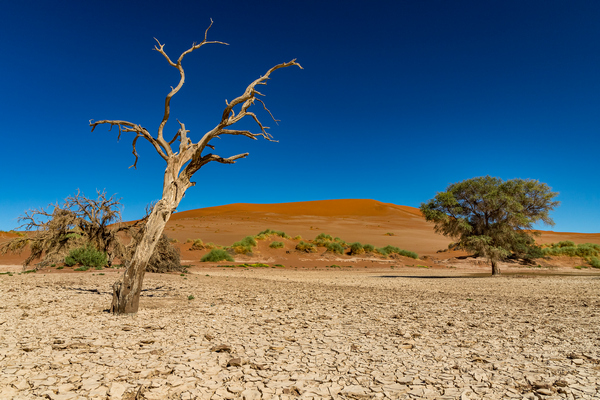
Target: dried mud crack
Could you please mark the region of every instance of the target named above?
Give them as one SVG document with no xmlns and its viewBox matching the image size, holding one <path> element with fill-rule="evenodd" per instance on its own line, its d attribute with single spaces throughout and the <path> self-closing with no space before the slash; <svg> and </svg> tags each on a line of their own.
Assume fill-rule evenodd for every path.
<svg viewBox="0 0 600 400">
<path fill-rule="evenodd" d="M 0 399 L 283 399 L 308 398 L 359 399 L 378 398 L 401 399 L 536 399 L 600 399 L 600 277 L 567 276 L 505 276 L 497 278 L 464 277 L 426 270 L 416 278 L 413 271 L 372 271 L 209 270 L 185 276 L 148 274 L 138 315 L 119 318 L 103 311 L 110 303 L 110 286 L 116 277 L 112 274 L 101 276 L 65 274 L 3 276 L 0 291 Z"/>
</svg>

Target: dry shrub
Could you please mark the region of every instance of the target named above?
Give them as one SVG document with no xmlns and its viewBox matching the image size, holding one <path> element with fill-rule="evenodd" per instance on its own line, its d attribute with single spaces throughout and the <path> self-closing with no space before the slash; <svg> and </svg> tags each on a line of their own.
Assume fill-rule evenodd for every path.
<svg viewBox="0 0 600 400">
<path fill-rule="evenodd" d="M 121 223 L 120 200 L 112 196 L 108 197 L 105 192 L 99 192 L 96 199 L 87 198 L 78 191 L 74 196 L 67 197 L 63 204 L 52 204 L 45 208 L 30 210 L 20 217 L 21 226 L 30 232 L 25 236 L 21 236 L 0 244 L 0 255 L 7 252 L 20 253 L 28 244 L 31 251 L 30 255 L 24 262 L 24 269 L 33 261 L 40 258 L 34 269 L 38 269 L 49 265 L 62 263 L 72 250 L 85 246 L 91 246 L 97 250 L 107 254 L 109 266 L 116 257 L 126 264 L 131 258 L 140 239 L 147 216 L 133 224 L 128 225 Z M 182 271 L 179 252 L 163 234 L 147 267 L 148 272 Z"/>
<path fill-rule="evenodd" d="M 163 234 L 157 244 L 153 254 L 146 268 L 146 272 L 162 273 L 174 271 L 184 271 L 185 267 L 180 264 L 180 253 L 178 249 L 174 247 L 168 237 L 164 234 Z"/>
</svg>

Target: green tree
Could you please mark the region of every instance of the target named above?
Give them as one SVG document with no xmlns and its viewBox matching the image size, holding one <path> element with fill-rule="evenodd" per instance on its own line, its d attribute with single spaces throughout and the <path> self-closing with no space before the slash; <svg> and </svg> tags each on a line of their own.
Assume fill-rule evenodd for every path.
<svg viewBox="0 0 600 400">
<path fill-rule="evenodd" d="M 454 238 L 458 246 L 484 256 L 490 261 L 492 268 L 492 275 L 499 275 L 500 271 L 497 262 L 513 253 L 521 256 L 536 253 L 533 235 L 539 234 L 532 229 L 534 224 L 540 222 L 550 225 L 555 225 L 549 214 L 560 202 L 553 200 L 559 193 L 553 192 L 549 186 L 536 180 L 526 179 L 504 180 L 488 176 L 470 179 L 449 185 L 445 192 L 440 192 L 426 203 L 422 203 L 420 209 L 427 221 L 434 222 L 436 232 Z"/>
</svg>

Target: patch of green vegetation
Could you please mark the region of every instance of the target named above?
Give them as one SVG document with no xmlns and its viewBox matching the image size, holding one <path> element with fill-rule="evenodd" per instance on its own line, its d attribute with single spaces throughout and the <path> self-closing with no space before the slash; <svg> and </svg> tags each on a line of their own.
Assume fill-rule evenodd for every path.
<svg viewBox="0 0 600 400">
<path fill-rule="evenodd" d="M 229 261 L 234 261 L 233 257 L 226 251 L 222 249 L 219 249 L 215 248 L 201 258 L 202 263 L 203 262 L 216 262 L 224 260 Z"/>
<path fill-rule="evenodd" d="M 561 241 L 561 242 L 544 245 L 547 246 L 541 250 L 545 256 L 556 256 L 563 255 L 571 257 L 580 257 L 585 258 L 592 257 L 596 257 L 600 255 L 600 245 L 591 243 L 583 243 L 578 245 L 571 241 Z"/>
<path fill-rule="evenodd" d="M 98 273 L 98 275 L 105 275 L 105 273 Z"/>
<path fill-rule="evenodd" d="M 321 233 L 315 237 L 315 241 L 320 240 L 324 240 L 331 241 L 333 240 L 332 236 L 324 233 Z"/>
<path fill-rule="evenodd" d="M 189 301 L 193 300 L 196 298 L 192 295 L 189 295 L 188 298 Z"/>
<path fill-rule="evenodd" d="M 22 272 L 19 274 L 24 274 L 35 273 L 38 271 L 36 270 L 27 270 Z"/>
<path fill-rule="evenodd" d="M 375 247 L 373 245 L 369 244 L 364 244 L 363 247 L 364 251 L 368 253 L 371 253 L 375 251 Z"/>
<path fill-rule="evenodd" d="M 51 267 L 56 267 L 56 264 L 54 263 L 49 266 Z"/>
<path fill-rule="evenodd" d="M 82 266 L 73 270 L 76 271 L 86 271 L 90 269 L 90 267 L 88 266 Z"/>
<path fill-rule="evenodd" d="M 258 233 L 255 237 L 257 240 L 264 240 L 272 236 L 278 236 L 282 238 L 288 239 L 292 238 L 284 232 L 282 231 L 277 231 L 269 229 L 267 229 L 263 231 Z"/>
<path fill-rule="evenodd" d="M 231 247 L 230 247 L 235 253 L 240 254 L 247 254 L 252 253 L 252 249 L 257 246 L 257 243 L 254 237 L 250 236 L 247 236 L 240 241 L 233 243 Z"/>
<path fill-rule="evenodd" d="M 300 241 L 296 246 L 295 248 L 296 250 L 305 252 L 312 253 L 317 251 L 316 247 L 313 244 L 302 241 Z"/>
<path fill-rule="evenodd" d="M 70 267 L 79 264 L 90 267 L 102 267 L 106 266 L 108 261 L 106 253 L 102 252 L 98 250 L 90 243 L 85 246 L 79 247 L 71 250 L 67 256 L 64 261 L 66 265 Z"/>
<path fill-rule="evenodd" d="M 64 269 L 64 266 L 61 266 L 57 267 L 57 270 L 61 270 Z"/>
<path fill-rule="evenodd" d="M 269 246 L 270 248 L 274 248 L 274 249 L 278 248 L 282 248 L 284 247 L 284 243 L 283 242 L 273 241 Z"/>
<path fill-rule="evenodd" d="M 590 257 L 590 260 L 588 261 L 591 267 L 596 268 L 600 268 L 600 259 L 599 259 L 596 257 Z"/>
<path fill-rule="evenodd" d="M 285 268 L 285 266 L 281 264 L 275 264 L 275 267 Z"/>
<path fill-rule="evenodd" d="M 343 254 L 345 249 L 340 243 L 336 242 L 330 242 L 325 244 L 326 250 L 335 254 Z"/>
<path fill-rule="evenodd" d="M 297 240 L 302 240 L 302 237 L 299 235 L 296 236 L 292 239 Z"/>
<path fill-rule="evenodd" d="M 190 242 L 192 243 L 192 245 L 189 249 L 194 251 L 197 250 L 202 250 L 206 248 L 202 240 L 200 239 L 194 239 L 196 240 L 187 239 L 189 240 L 185 243 Z"/>
<path fill-rule="evenodd" d="M 336 237 L 332 240 L 335 242 L 336 242 L 345 247 L 346 245 L 347 247 L 347 242 L 338 237 Z"/>
<path fill-rule="evenodd" d="M 387 256 L 392 254 L 396 254 L 407 257 L 415 259 L 419 259 L 417 253 L 400 249 L 400 248 L 389 245 L 382 248 L 378 248 L 376 251 L 380 254 L 384 256 Z"/>
<path fill-rule="evenodd" d="M 395 233 L 389 232 L 384 235 L 388 236 L 395 236 Z"/>
<path fill-rule="evenodd" d="M 357 255 L 364 254 L 365 252 L 365 250 L 362 244 L 358 242 L 355 242 L 350 244 L 350 254 L 353 255 Z"/>
<path fill-rule="evenodd" d="M 0 275 L 4 275 L 13 276 L 13 273 L 9 271 L 8 272 L 4 272 L 0 273 Z"/>
<path fill-rule="evenodd" d="M 424 268 L 428 269 L 429 267 L 430 266 L 420 265 L 416 265 L 417 268 Z"/>
</svg>

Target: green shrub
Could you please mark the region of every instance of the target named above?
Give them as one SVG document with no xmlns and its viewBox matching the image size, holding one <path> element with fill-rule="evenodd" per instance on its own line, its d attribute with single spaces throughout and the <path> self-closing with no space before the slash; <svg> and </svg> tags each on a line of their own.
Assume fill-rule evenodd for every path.
<svg viewBox="0 0 600 400">
<path fill-rule="evenodd" d="M 229 253 L 222 249 L 218 249 L 214 248 L 208 253 L 204 256 L 201 259 L 202 262 L 216 262 L 224 260 L 230 261 L 234 261 L 234 260 Z"/>
<path fill-rule="evenodd" d="M 347 246 L 347 242 L 346 242 L 340 238 L 339 237 L 335 237 L 333 240 L 333 241 L 338 243 L 343 246 Z"/>
<path fill-rule="evenodd" d="M 566 240 L 568 241 L 561 241 L 556 244 L 556 247 L 560 248 L 567 247 L 574 247 L 576 246 L 574 242 L 570 241 Z"/>
<path fill-rule="evenodd" d="M 590 266 L 594 268 L 600 268 L 600 259 L 599 259 L 596 257 L 591 257 L 589 261 Z"/>
<path fill-rule="evenodd" d="M 106 253 L 97 250 L 92 244 L 89 243 L 85 246 L 79 247 L 71 250 L 67 256 L 64 261 L 66 265 L 70 267 L 79 264 L 89 267 L 103 267 L 107 265 L 107 257 Z"/>
<path fill-rule="evenodd" d="M 263 240 L 271 236 L 278 236 L 283 238 L 290 239 L 291 237 L 284 232 L 282 231 L 277 231 L 269 229 L 267 229 L 263 231 L 256 235 L 257 240 Z M 261 239 L 257 239 L 260 235 Z"/>
<path fill-rule="evenodd" d="M 302 237 L 299 235 L 296 236 L 292 239 L 297 240 L 302 240 Z"/>
<path fill-rule="evenodd" d="M 315 237 L 315 241 L 318 240 L 322 240 L 331 241 L 333 240 L 332 236 L 327 234 L 321 233 Z"/>
<path fill-rule="evenodd" d="M 242 246 L 256 247 L 257 245 L 257 243 L 255 239 L 251 236 L 248 236 L 244 238 L 239 242 L 234 243 L 234 245 L 239 244 L 244 245 Z"/>
<path fill-rule="evenodd" d="M 250 236 L 248 236 L 239 241 L 234 243 L 231 247 L 235 252 L 235 253 L 242 254 L 252 253 L 252 248 L 257 246 L 257 243 L 254 237 Z"/>
<path fill-rule="evenodd" d="M 284 247 L 284 243 L 282 242 L 274 241 L 268 246 L 271 248 L 282 248 Z"/>
<path fill-rule="evenodd" d="M 365 244 L 363 247 L 363 248 L 365 252 L 369 252 L 371 253 L 375 251 L 375 247 L 373 245 L 369 244 Z"/>
<path fill-rule="evenodd" d="M 316 247 L 313 244 L 302 241 L 301 241 L 296 245 L 295 249 L 300 251 L 312 253 L 317 251 Z"/>
<path fill-rule="evenodd" d="M 343 254 L 345 249 L 340 243 L 334 242 L 330 242 L 325 245 L 325 246 L 327 249 L 327 251 L 338 254 Z"/>
<path fill-rule="evenodd" d="M 196 239 L 192 241 L 192 245 L 190 249 L 191 250 L 201 250 L 205 249 L 205 246 L 202 240 L 200 239 Z"/>
<path fill-rule="evenodd" d="M 377 252 L 385 256 L 392 254 L 396 254 L 407 257 L 415 259 L 418 259 L 418 255 L 414 252 L 403 250 L 393 246 L 389 245 L 382 248 L 377 248 Z"/>
<path fill-rule="evenodd" d="M 192 295 L 189 295 L 188 298 L 189 301 L 193 300 L 196 298 Z"/>
<path fill-rule="evenodd" d="M 353 242 L 355 243 L 350 244 L 350 253 L 351 255 L 355 255 L 364 254 L 365 252 L 365 250 L 362 244 L 358 242 Z"/>
<path fill-rule="evenodd" d="M 86 266 L 82 266 L 73 270 L 76 271 L 85 271 L 89 270 L 90 267 Z"/>
</svg>

